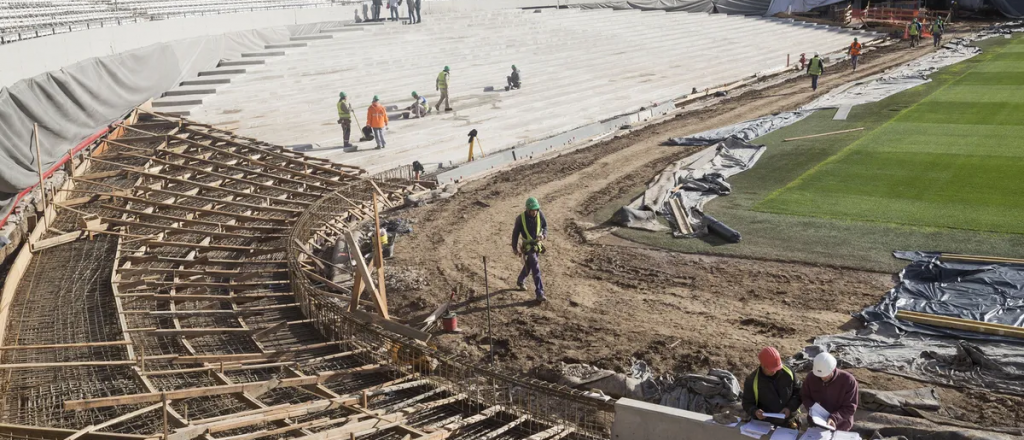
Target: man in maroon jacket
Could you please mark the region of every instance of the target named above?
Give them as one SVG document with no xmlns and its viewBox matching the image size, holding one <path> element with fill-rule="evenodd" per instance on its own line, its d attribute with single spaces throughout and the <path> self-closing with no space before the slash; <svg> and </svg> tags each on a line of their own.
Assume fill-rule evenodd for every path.
<svg viewBox="0 0 1024 440">
<path fill-rule="evenodd" d="M 802 405 L 809 410 L 816 403 L 830 413 L 827 423 L 831 427 L 838 430 L 847 431 L 852 430 L 854 415 L 859 404 L 859 394 L 857 381 L 852 374 L 836 368 L 838 362 L 830 353 L 821 353 L 814 358 L 812 374 L 808 374 L 803 383 L 801 393 Z"/>
</svg>

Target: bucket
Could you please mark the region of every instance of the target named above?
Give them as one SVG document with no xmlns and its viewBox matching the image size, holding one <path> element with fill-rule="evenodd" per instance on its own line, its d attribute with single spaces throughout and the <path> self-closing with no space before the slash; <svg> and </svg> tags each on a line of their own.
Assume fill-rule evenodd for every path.
<svg viewBox="0 0 1024 440">
<path fill-rule="evenodd" d="M 454 312 L 450 312 L 442 317 L 442 327 L 445 332 L 454 332 L 458 331 L 458 326 L 457 317 Z"/>
</svg>

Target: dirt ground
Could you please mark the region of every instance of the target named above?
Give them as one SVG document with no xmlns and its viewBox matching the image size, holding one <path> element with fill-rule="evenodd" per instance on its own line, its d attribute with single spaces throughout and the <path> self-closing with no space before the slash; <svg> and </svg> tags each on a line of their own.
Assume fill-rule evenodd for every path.
<svg viewBox="0 0 1024 440">
<path fill-rule="evenodd" d="M 390 214 L 414 220 L 415 233 L 396 242 L 396 256 L 389 261 L 388 293 L 393 316 L 422 318 L 455 292 L 455 307 L 464 333 L 437 335 L 432 342 L 484 362 L 489 352 L 483 258 L 487 259 L 492 331 L 497 365 L 524 373 L 540 366 L 582 362 L 623 372 L 633 358 L 643 359 L 658 371 L 705 373 L 710 368 L 724 368 L 741 377 L 756 367 L 756 354 L 761 347 L 772 344 L 785 356 L 797 353 L 817 335 L 837 333 L 852 320 L 849 314 L 875 302 L 893 284 L 892 275 L 798 264 L 673 253 L 639 246 L 607 234 L 594 241 L 605 229 L 588 224 L 593 213 L 649 180 L 671 162 L 692 153 L 686 148 L 661 146 L 669 136 L 681 136 L 799 107 L 813 99 L 808 80 L 801 79 L 727 98 L 707 109 L 686 113 L 671 120 L 576 151 L 529 163 L 464 185 L 455 197 L 423 208 L 408 209 Z M 513 290 L 522 262 L 511 251 L 511 228 L 528 196 L 538 197 L 548 221 L 549 238 L 541 266 L 549 301 L 537 306 L 533 293 Z M 946 389 L 942 393 L 952 417 L 975 422 L 1024 423 L 1023 399 Z M 932 49 L 885 49 L 866 54 L 855 74 L 845 65 L 830 67 L 817 94 L 910 60 Z M 872 388 L 899 389 L 923 386 L 907 379 L 863 371 Z"/>
</svg>

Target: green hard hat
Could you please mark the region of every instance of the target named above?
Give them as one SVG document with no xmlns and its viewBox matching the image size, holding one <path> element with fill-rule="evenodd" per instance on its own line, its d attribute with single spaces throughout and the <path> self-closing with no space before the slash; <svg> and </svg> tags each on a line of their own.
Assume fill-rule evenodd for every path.
<svg viewBox="0 0 1024 440">
<path fill-rule="evenodd" d="M 449 66 L 445 66 L 443 70 L 446 72 L 450 71 L 450 70 Z"/>
<path fill-rule="evenodd" d="M 514 70 L 517 68 L 515 67 L 517 66 L 513 65 L 510 67 Z"/>
<path fill-rule="evenodd" d="M 418 96 L 417 92 L 413 91 L 412 93 L 412 97 L 418 97 Z"/>
<path fill-rule="evenodd" d="M 534 197 L 529 197 L 531 198 L 528 198 L 525 205 L 527 210 L 538 210 L 540 209 L 540 205 L 538 200 Z"/>
<path fill-rule="evenodd" d="M 339 97 L 341 99 L 345 99 L 347 96 L 345 92 L 340 92 Z"/>
<path fill-rule="evenodd" d="M 376 95 L 374 95 L 372 100 L 375 102 L 379 101 L 379 97 Z"/>
</svg>

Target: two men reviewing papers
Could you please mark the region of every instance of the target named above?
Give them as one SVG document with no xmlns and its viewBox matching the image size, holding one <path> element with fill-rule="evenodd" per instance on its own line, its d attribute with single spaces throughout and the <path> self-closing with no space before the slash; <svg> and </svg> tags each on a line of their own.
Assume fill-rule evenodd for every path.
<svg viewBox="0 0 1024 440">
<path fill-rule="evenodd" d="M 822 353 L 815 357 L 812 371 L 801 384 L 790 369 L 783 365 L 778 351 L 772 347 L 765 347 L 759 354 L 760 367 L 749 375 L 744 382 L 743 399 L 743 411 L 753 419 L 767 421 L 775 425 L 793 428 L 797 427 L 797 414 L 801 404 L 809 411 L 808 425 L 845 431 L 852 428 L 854 414 L 859 403 L 858 383 L 852 374 L 837 368 L 837 361 L 830 353 Z"/>
</svg>

